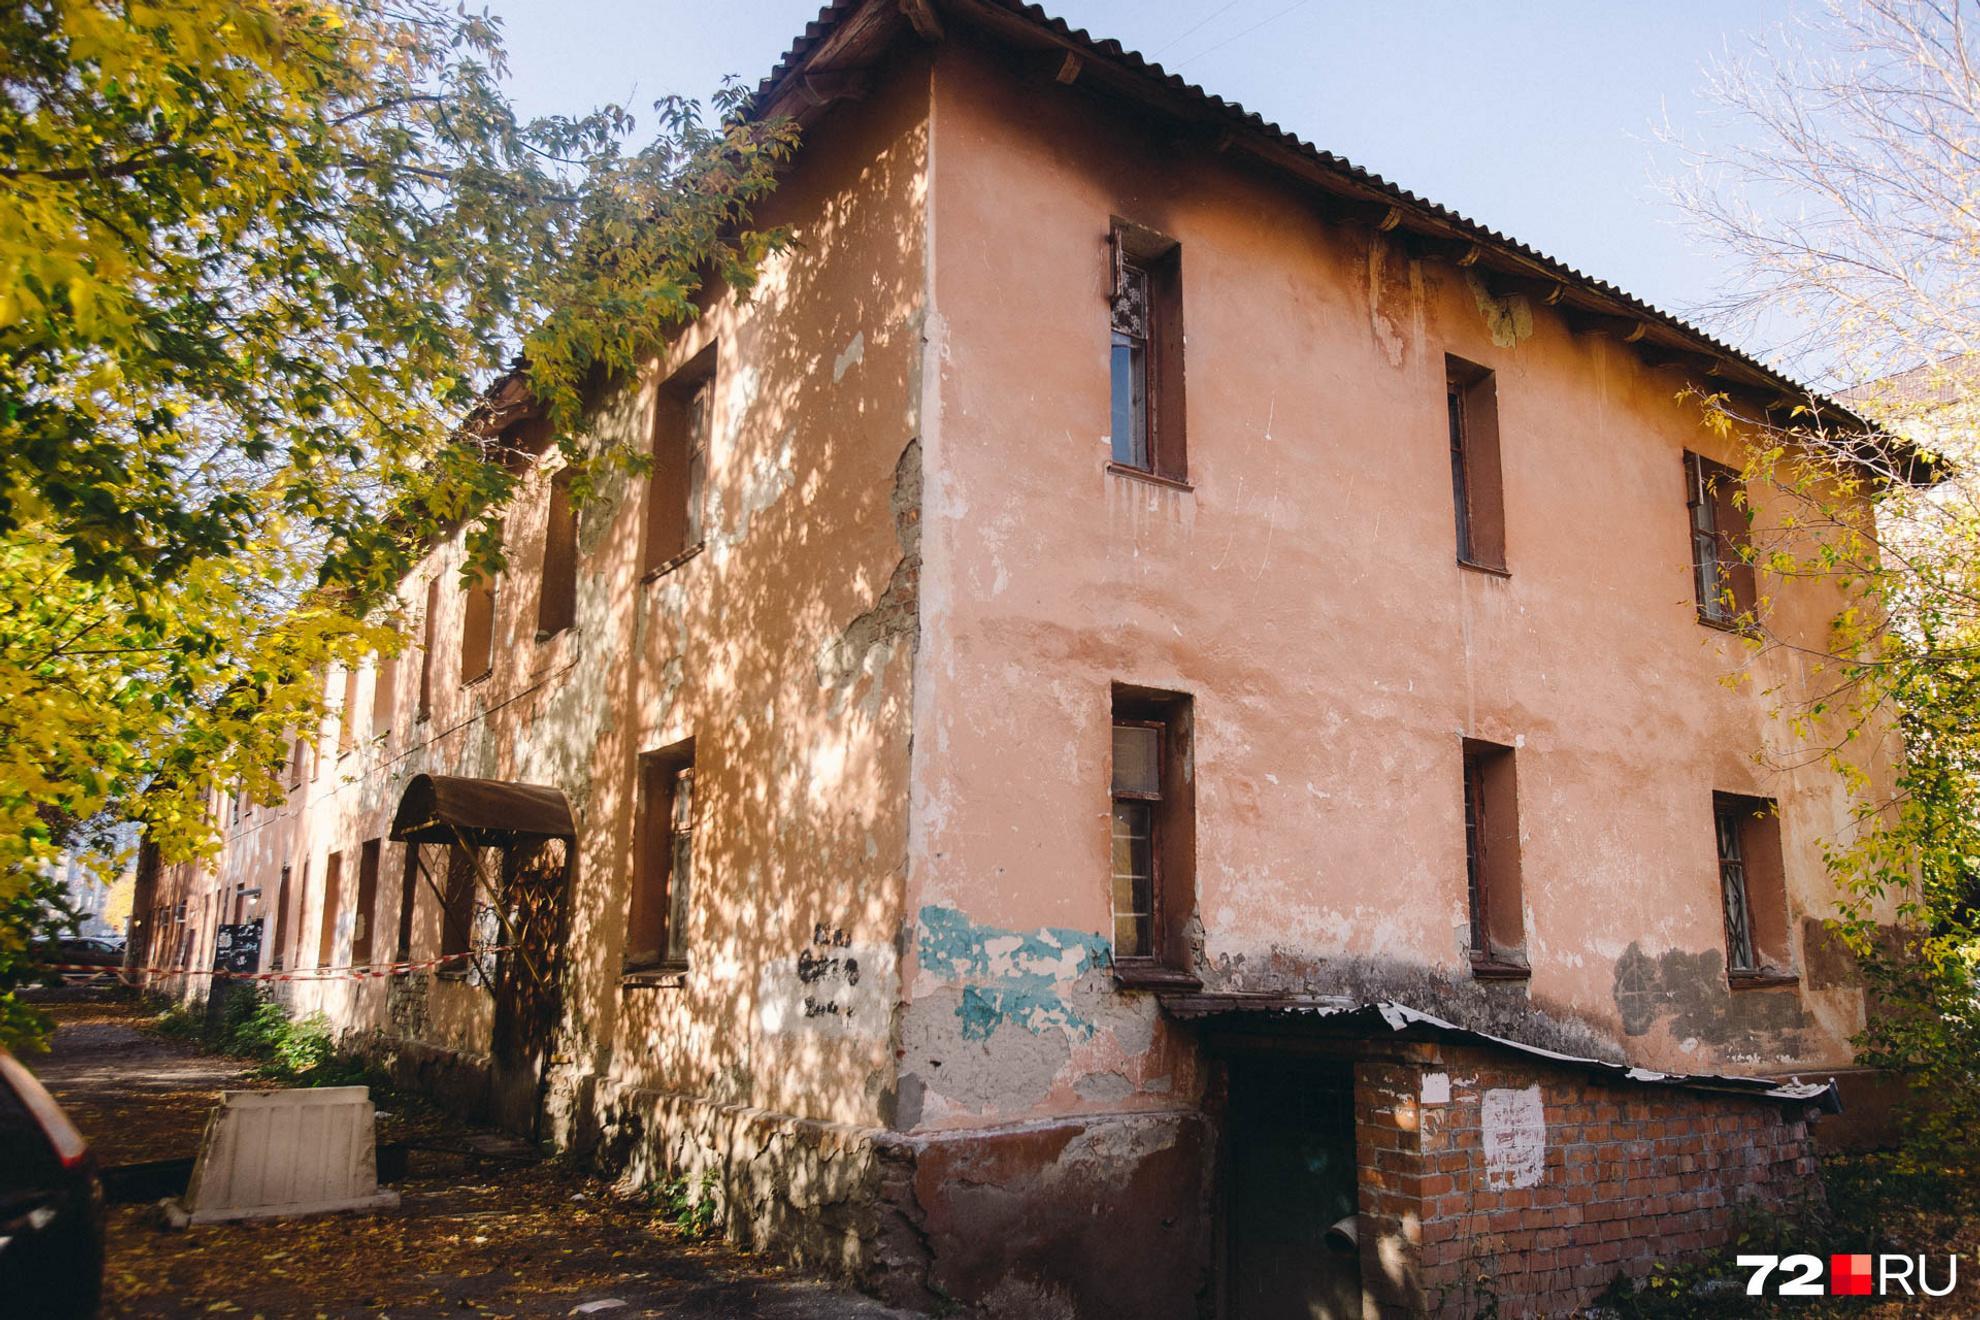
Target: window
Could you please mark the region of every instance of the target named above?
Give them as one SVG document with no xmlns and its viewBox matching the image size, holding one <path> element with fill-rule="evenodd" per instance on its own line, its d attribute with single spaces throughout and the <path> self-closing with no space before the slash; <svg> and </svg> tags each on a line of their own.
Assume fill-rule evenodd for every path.
<svg viewBox="0 0 1980 1320">
<path fill-rule="evenodd" d="M 282 866 L 277 898 L 276 920 L 270 965 L 270 970 L 282 970 L 288 963 L 288 945 L 290 936 L 292 891 L 291 886 L 291 867 Z M 305 863 L 305 878 L 307 870 Z"/>
<path fill-rule="evenodd" d="M 1463 810 L 1471 966 L 1475 975 L 1483 977 L 1519 977 L 1529 974 L 1524 946 L 1518 815 L 1514 751 L 1509 747 L 1467 739 L 1463 744 Z"/>
<path fill-rule="evenodd" d="M 1714 794 L 1714 828 L 1729 977 L 1736 982 L 1791 980 L 1784 868 L 1777 808 L 1770 799 L 1730 794 Z"/>
<path fill-rule="evenodd" d="M 420 844 L 409 842 L 403 845 L 404 856 L 394 960 L 404 962 L 411 956 L 420 867 Z"/>
<path fill-rule="evenodd" d="M 437 631 L 437 620 L 440 597 L 440 582 L 438 576 L 428 581 L 423 622 L 417 720 L 424 721 L 431 716 L 432 678 Z"/>
<path fill-rule="evenodd" d="M 493 577 L 483 571 L 464 589 L 461 642 L 461 679 L 464 684 L 473 682 L 491 673 L 495 620 L 495 585 Z"/>
<path fill-rule="evenodd" d="M 646 573 L 658 573 L 700 547 L 704 538 L 703 518 L 708 444 L 712 431 L 716 350 L 712 344 L 681 369 L 658 391 L 650 476 L 648 480 L 643 566 Z"/>
<path fill-rule="evenodd" d="M 636 857 L 629 905 L 624 966 L 627 972 L 685 966 L 693 871 L 693 840 L 695 821 L 693 745 L 691 741 L 641 758 L 636 833 Z"/>
<path fill-rule="evenodd" d="M 337 715 L 339 728 L 338 749 L 340 755 L 351 752 L 356 740 L 356 726 L 358 710 L 359 672 L 356 664 L 347 664 L 344 669 L 342 703 Z"/>
<path fill-rule="evenodd" d="M 1700 621 L 1716 626 L 1733 627 L 1754 610 L 1756 594 L 1754 569 L 1743 553 L 1748 546 L 1747 519 L 1741 506 L 1744 502 L 1743 484 L 1737 471 L 1688 451 L 1684 454 L 1687 504 L 1690 522 L 1694 589 Z"/>
<path fill-rule="evenodd" d="M 331 852 L 327 859 L 316 965 L 320 968 L 333 967 L 336 947 L 337 923 L 340 916 L 342 865 L 342 852 Z"/>
<path fill-rule="evenodd" d="M 1111 460 L 1114 468 L 1183 482 L 1187 477 L 1186 459 L 1180 249 L 1175 241 L 1117 220 L 1111 233 L 1110 352 Z"/>
<path fill-rule="evenodd" d="M 570 492 L 572 472 L 567 468 L 557 472 L 551 479 L 546 514 L 545 537 L 539 590 L 537 639 L 544 640 L 572 626 L 575 621 L 577 570 L 577 519 Z"/>
<path fill-rule="evenodd" d="M 305 739 L 299 734 L 295 739 L 292 747 L 289 771 L 289 786 L 292 790 L 300 787 L 303 781 L 305 753 Z"/>
<path fill-rule="evenodd" d="M 361 849 L 357 892 L 351 934 L 351 963 L 355 966 L 367 966 L 372 960 L 373 931 L 382 841 L 373 839 L 364 842 Z"/>
<path fill-rule="evenodd" d="M 1194 907 L 1194 805 L 1191 743 L 1193 732 L 1190 698 L 1177 694 L 1117 687 L 1113 704 L 1111 774 L 1111 893 L 1115 968 L 1120 980 L 1169 983 L 1191 979 L 1182 963 L 1187 951 L 1182 934 Z"/>
<path fill-rule="evenodd" d="M 398 656 L 381 654 L 374 659 L 374 680 L 370 734 L 373 739 L 382 740 L 387 737 L 394 726 L 399 669 Z"/>
<path fill-rule="evenodd" d="M 1458 561 L 1464 565 L 1502 572 L 1506 569 L 1504 511 L 1495 379 L 1490 370 L 1447 355 L 1447 417 Z"/>
<path fill-rule="evenodd" d="M 441 952 L 442 956 L 467 953 L 471 946 L 475 899 L 475 878 L 480 849 L 454 844 L 448 846 L 448 862 L 444 893 Z M 467 969 L 465 960 L 457 959 L 439 968 L 443 974 L 464 975 Z"/>
</svg>

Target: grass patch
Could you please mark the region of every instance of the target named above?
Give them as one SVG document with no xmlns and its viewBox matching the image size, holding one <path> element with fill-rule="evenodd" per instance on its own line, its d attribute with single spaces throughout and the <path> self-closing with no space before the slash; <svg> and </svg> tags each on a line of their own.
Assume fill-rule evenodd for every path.
<svg viewBox="0 0 1980 1320">
<path fill-rule="evenodd" d="M 167 1006 L 150 1021 L 150 1028 L 158 1034 L 255 1063 L 252 1076 L 290 1086 L 314 1087 L 365 1084 L 381 1090 L 382 1080 L 363 1064 L 338 1050 L 327 1019 L 320 1013 L 297 1018 L 285 1006 L 258 989 L 236 988 L 217 1016 L 176 1002 Z"/>
</svg>

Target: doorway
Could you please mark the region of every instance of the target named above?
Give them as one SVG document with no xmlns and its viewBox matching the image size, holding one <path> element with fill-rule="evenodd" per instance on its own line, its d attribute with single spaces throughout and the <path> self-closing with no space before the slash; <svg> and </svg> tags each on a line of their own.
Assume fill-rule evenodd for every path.
<svg viewBox="0 0 1980 1320">
<path fill-rule="evenodd" d="M 1257 1057 L 1233 1060 L 1229 1074 L 1225 1208 L 1226 1299 L 1228 1320 L 1344 1320 L 1362 1315 L 1360 1264 L 1351 1234 L 1331 1231 L 1357 1213 L 1352 1067 L 1344 1062 Z"/>
<path fill-rule="evenodd" d="M 499 902 L 509 947 L 498 955 L 494 973 L 494 1014 L 491 1057 L 491 1107 L 496 1125 L 531 1141 L 538 1138 L 548 1065 L 561 1008 L 561 949 L 566 936 L 569 840 L 564 838 L 518 839 L 502 850 Z"/>
</svg>

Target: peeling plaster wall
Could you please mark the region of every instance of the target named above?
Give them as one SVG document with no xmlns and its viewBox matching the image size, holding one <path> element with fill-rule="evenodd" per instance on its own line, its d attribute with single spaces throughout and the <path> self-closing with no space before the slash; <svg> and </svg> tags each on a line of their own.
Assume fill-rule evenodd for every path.
<svg viewBox="0 0 1980 1320">
<path fill-rule="evenodd" d="M 1324 221 L 1293 191 L 1190 137 L 949 42 L 936 68 L 932 352 L 936 399 L 924 428 L 925 540 L 917 703 L 901 1122 L 922 1129 L 1195 1106 L 1203 1064 L 1145 994 L 1115 991 L 1107 971 L 1109 689 L 1116 682 L 1194 695 L 1199 973 L 1208 989 L 1385 996 L 1540 1045 L 1679 1070 L 1789 1071 L 1846 1064 L 1863 999 L 1847 978 L 1735 994 L 1727 989 L 1710 803 L 1715 789 L 1780 799 L 1794 931 L 1829 898 L 1820 842 L 1846 819 L 1829 772 L 1774 773 L 1755 754 L 1786 745 L 1770 691 L 1806 691 L 1810 677 L 1782 652 L 1755 659 L 1737 638 L 1700 626 L 1692 602 L 1681 451 L 1732 458 L 1677 397 L 1685 382 L 1604 337 L 1575 337 L 1550 308 L 1495 297 L 1465 270 L 1412 259 L 1386 235 Z M 1116 215 L 1181 241 L 1190 490 L 1108 474 L 1107 227 Z M 1465 736 L 1517 747 L 1529 985 L 1482 986 L 1468 974 L 1460 765 Z M 1472 573 L 1455 565 L 1444 395 L 1446 352 L 1497 372 L 1511 576 Z M 1777 626 L 1816 638 L 1835 600 L 1821 586 L 1773 584 Z"/>
<path fill-rule="evenodd" d="M 588 418 L 591 432 L 648 446 L 661 384 L 713 343 L 716 353 L 704 547 L 658 576 L 642 574 L 645 481 L 616 474 L 580 510 L 576 626 L 546 639 L 535 635 L 545 510 L 555 451 L 529 472 L 505 519 L 509 567 L 498 579 L 493 673 L 461 682 L 460 537 L 436 545 L 401 588 L 410 645 L 398 665 L 395 727 L 368 737 L 376 672 L 360 674 L 358 746 L 340 756 L 328 723 L 317 777 L 232 830 L 222 863 L 197 883 L 210 890 L 247 877 L 264 886 L 270 931 L 281 865 L 293 867 L 302 966 L 316 965 L 328 853 L 346 851 L 333 965 L 348 963 L 360 843 L 384 836 L 406 782 L 422 771 L 555 785 L 569 797 L 579 832 L 562 969 L 563 1015 L 551 1053 L 548 1136 L 583 1145 L 638 1114 L 657 1151 L 683 1139 L 666 1118 L 728 1107 L 793 1123 L 874 1129 L 891 1119 L 904 881 L 911 667 L 918 636 L 922 450 L 918 435 L 923 306 L 928 84 L 926 64 L 910 53 L 872 95 L 813 126 L 795 166 L 758 220 L 793 226 L 797 246 L 770 264 L 746 301 L 715 290 L 670 352 Z M 477 980 L 416 973 L 389 981 L 287 982 L 278 991 L 299 1011 L 323 1011 L 350 1043 L 474 1106 L 489 1060 L 492 996 Z M 687 974 L 666 985 L 621 984 L 639 755 L 694 738 L 697 820 Z M 374 913 L 374 957 L 389 959 L 397 930 L 403 849 L 384 846 Z M 430 716 L 415 720 L 427 582 L 440 580 Z M 411 957 L 432 958 L 441 940 L 439 903 L 422 884 Z"/>
</svg>

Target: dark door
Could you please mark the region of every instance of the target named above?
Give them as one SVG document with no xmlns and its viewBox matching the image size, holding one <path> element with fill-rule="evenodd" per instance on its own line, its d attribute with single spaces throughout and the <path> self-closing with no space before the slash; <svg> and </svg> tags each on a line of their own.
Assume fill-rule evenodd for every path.
<svg viewBox="0 0 1980 1320">
<path fill-rule="evenodd" d="M 1229 1175 L 1226 1197 L 1227 1289 L 1232 1320 L 1319 1320 L 1361 1316 L 1359 1258 L 1338 1234 L 1331 1241 L 1327 1230 L 1357 1210 L 1351 1069 L 1345 1064 L 1261 1060 L 1236 1061 L 1231 1067 L 1228 1135 Z"/>
<path fill-rule="evenodd" d="M 498 956 L 495 971 L 491 1101 L 496 1125 L 517 1135 L 536 1139 L 548 1061 L 560 1010 L 560 950 L 565 936 L 568 843 L 567 839 L 519 840 L 502 851 L 501 896 L 504 944 L 513 945 Z"/>
</svg>

